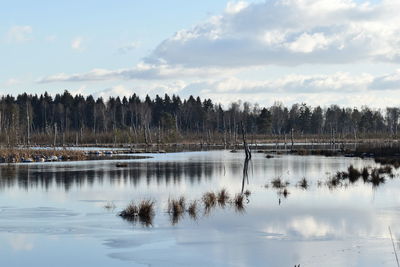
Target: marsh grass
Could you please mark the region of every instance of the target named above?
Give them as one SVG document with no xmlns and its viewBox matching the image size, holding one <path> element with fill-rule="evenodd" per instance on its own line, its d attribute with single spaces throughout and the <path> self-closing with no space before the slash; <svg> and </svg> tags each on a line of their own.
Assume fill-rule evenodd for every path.
<svg viewBox="0 0 400 267">
<path fill-rule="evenodd" d="M 233 203 L 236 211 L 241 212 L 243 212 L 245 210 L 244 201 L 244 195 L 242 194 L 236 194 L 233 200 Z"/>
<path fill-rule="evenodd" d="M 222 207 L 223 207 L 227 204 L 225 203 L 228 202 L 230 198 L 228 191 L 224 188 L 220 190 L 217 194 L 217 198 L 218 204 Z"/>
<path fill-rule="evenodd" d="M 118 215 L 120 216 L 127 219 L 132 218 L 136 218 L 134 217 L 138 216 L 138 210 L 139 210 L 137 205 L 133 202 L 132 202 Z"/>
<path fill-rule="evenodd" d="M 191 218 L 195 220 L 197 219 L 197 215 L 198 207 L 197 200 L 193 200 L 189 205 L 187 211 L 190 217 Z"/>
<path fill-rule="evenodd" d="M 197 220 L 200 208 L 204 209 L 203 215 L 209 215 L 211 211 L 215 208 L 217 204 L 224 209 L 227 203 L 238 212 L 243 212 L 245 209 L 245 204 L 249 202 L 249 197 L 251 193 L 248 189 L 243 193 L 238 193 L 232 198 L 227 190 L 224 188 L 216 193 L 211 191 L 203 194 L 200 200 L 192 200 L 191 202 L 187 202 L 184 196 L 177 198 L 168 198 L 167 212 L 170 216 L 171 224 L 174 225 L 178 223 L 184 216 L 186 212 L 192 220 Z M 118 214 L 118 215 L 127 220 L 135 223 L 140 222 L 146 226 L 152 225 L 154 214 L 154 206 L 155 202 L 150 200 L 143 200 L 138 204 L 134 202 L 129 203 L 125 209 Z"/>
<path fill-rule="evenodd" d="M 136 222 L 139 221 L 142 225 L 147 226 L 151 226 L 154 216 L 154 201 L 147 199 L 148 200 L 143 200 L 137 205 L 136 203 L 132 202 L 118 215 L 125 219 L 132 222 Z"/>
<path fill-rule="evenodd" d="M 179 199 L 168 199 L 168 213 L 170 214 L 170 218 L 173 225 L 174 225 L 183 217 L 185 210 L 185 199 L 182 195 Z"/>
<path fill-rule="evenodd" d="M 217 197 L 214 192 L 206 192 L 205 194 L 204 192 L 202 199 L 204 206 L 206 210 L 210 210 L 211 208 L 215 207 L 215 206 L 217 202 Z"/>
<path fill-rule="evenodd" d="M 280 189 L 288 186 L 289 184 L 289 182 L 285 182 L 279 177 L 276 178 L 271 181 L 272 187 L 276 189 Z"/>
<path fill-rule="evenodd" d="M 368 168 L 366 167 L 364 167 L 361 172 L 361 176 L 362 176 L 364 182 L 367 182 L 370 174 L 369 173 Z"/>
<path fill-rule="evenodd" d="M 34 161 L 47 160 L 56 155 L 58 159 L 65 160 L 83 160 L 87 158 L 87 157 L 83 151 L 76 150 L 62 149 L 57 150 L 53 149 L 40 149 L 18 148 L 0 148 L 0 161 L 8 163 L 18 162 L 22 162 L 27 159 L 31 159 Z"/>
<path fill-rule="evenodd" d="M 386 166 L 383 166 L 379 168 L 378 167 L 378 172 L 381 174 L 392 174 L 393 170 L 394 169 L 390 166 L 388 165 L 384 165 Z"/>
<path fill-rule="evenodd" d="M 351 164 L 348 168 L 348 175 L 347 173 L 348 178 L 351 183 L 355 183 L 362 175 L 361 172 L 352 165 Z"/>
<path fill-rule="evenodd" d="M 309 186 L 309 184 L 306 178 L 304 177 L 299 181 L 298 186 L 305 190 L 307 190 Z"/>
<path fill-rule="evenodd" d="M 382 184 L 385 183 L 385 178 L 380 175 L 379 169 L 373 169 L 371 173 L 371 177 L 369 181 L 371 184 L 372 182 L 373 187 L 377 187 Z"/>
</svg>

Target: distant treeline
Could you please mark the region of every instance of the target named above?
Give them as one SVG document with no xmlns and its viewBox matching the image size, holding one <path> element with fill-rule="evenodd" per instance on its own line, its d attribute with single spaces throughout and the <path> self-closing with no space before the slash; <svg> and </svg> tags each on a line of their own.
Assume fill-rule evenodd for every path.
<svg viewBox="0 0 400 267">
<path fill-rule="evenodd" d="M 361 109 L 340 107 L 336 105 L 328 107 L 311 107 L 303 103 L 285 107 L 280 102 L 268 107 L 262 107 L 245 102 L 235 102 L 225 108 L 209 99 L 191 96 L 185 100 L 175 95 L 156 96 L 153 100 L 147 95 L 144 100 L 134 94 L 130 97 L 95 98 L 91 96 L 73 95 L 66 91 L 53 97 L 47 93 L 40 95 L 21 94 L 16 97 L 9 95 L 0 98 L 0 135 L 2 144 L 48 144 L 95 143 L 163 143 L 183 141 L 193 141 L 227 143 L 232 143 L 238 140 L 243 126 L 248 135 L 252 135 L 258 138 L 291 135 L 296 137 L 313 136 L 321 136 L 352 139 L 396 136 L 399 122 L 400 109 L 396 107 L 377 110 L 365 106 Z"/>
</svg>

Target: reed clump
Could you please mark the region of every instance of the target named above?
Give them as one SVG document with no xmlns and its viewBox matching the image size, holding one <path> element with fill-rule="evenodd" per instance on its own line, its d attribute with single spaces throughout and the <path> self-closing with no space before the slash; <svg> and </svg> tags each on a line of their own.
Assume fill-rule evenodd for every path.
<svg viewBox="0 0 400 267">
<path fill-rule="evenodd" d="M 308 190 L 309 184 L 306 178 L 304 177 L 299 181 L 298 185 L 300 185 L 298 186 L 306 190 L 307 188 Z"/>
<path fill-rule="evenodd" d="M 204 205 L 206 209 L 211 209 L 209 208 L 215 207 L 215 206 L 217 202 L 217 197 L 215 193 L 213 192 L 207 192 L 203 195 L 202 200 Z"/>
<path fill-rule="evenodd" d="M 185 199 L 183 196 L 178 199 L 168 199 L 168 213 L 170 214 L 171 218 L 172 224 L 176 224 L 183 215 L 185 211 Z"/>
<path fill-rule="evenodd" d="M 364 182 L 367 182 L 370 174 L 369 175 L 369 171 L 367 167 L 364 167 L 361 172 L 361 176 L 362 176 Z"/>
<path fill-rule="evenodd" d="M 362 175 L 361 172 L 352 165 L 351 164 L 348 168 L 348 173 L 347 175 L 350 182 L 353 183 L 357 181 L 361 176 Z"/>
<path fill-rule="evenodd" d="M 236 194 L 233 200 L 233 202 L 234 206 L 237 211 L 244 211 L 244 195 L 242 194 Z"/>
<path fill-rule="evenodd" d="M 289 182 L 285 182 L 279 177 L 276 178 L 271 181 L 271 183 L 273 187 L 273 188 L 280 189 L 285 187 L 289 185 Z"/>
<path fill-rule="evenodd" d="M 126 219 L 133 219 L 137 217 L 138 215 L 138 210 L 139 210 L 137 205 L 133 202 L 132 202 L 118 215 Z"/>
<path fill-rule="evenodd" d="M 197 200 L 194 200 L 189 204 L 188 209 L 187 211 L 190 217 L 195 220 L 196 218 L 197 220 L 197 215 L 198 207 L 197 207 L 198 205 Z"/>
<path fill-rule="evenodd" d="M 217 200 L 219 205 L 221 206 L 225 206 L 226 202 L 228 202 L 230 198 L 228 191 L 224 188 L 220 190 L 217 194 Z"/>
<path fill-rule="evenodd" d="M 138 204 L 132 202 L 118 215 L 125 219 L 134 222 L 140 221 L 139 222 L 146 226 L 148 226 L 152 225 L 152 223 L 154 216 L 154 201 L 147 199 L 148 200 L 143 200 Z"/>
<path fill-rule="evenodd" d="M 377 169 L 373 169 L 371 173 L 371 177 L 369 181 L 370 182 L 371 182 L 374 187 L 376 187 L 383 183 L 385 183 L 385 178 L 381 176 L 381 172 L 380 174 L 379 169 L 375 168 Z"/>
</svg>

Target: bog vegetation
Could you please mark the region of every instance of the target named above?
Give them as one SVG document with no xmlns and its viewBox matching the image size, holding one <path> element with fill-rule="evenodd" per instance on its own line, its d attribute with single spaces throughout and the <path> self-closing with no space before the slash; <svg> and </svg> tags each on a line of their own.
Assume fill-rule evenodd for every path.
<svg viewBox="0 0 400 267">
<path fill-rule="evenodd" d="M 325 108 L 309 106 L 305 104 L 295 104 L 290 107 L 286 107 L 279 103 L 266 107 L 238 102 L 225 107 L 215 103 L 210 99 L 203 99 L 191 96 L 185 100 L 175 95 L 156 96 L 153 100 L 147 95 L 143 100 L 134 94 L 129 97 L 111 97 L 107 99 L 79 95 L 73 96 L 67 90 L 62 94 L 58 94 L 53 97 L 48 94 L 36 95 L 21 94 L 16 97 L 9 95 L 0 98 L 0 143 L 9 145 L 24 144 L 81 144 L 140 143 L 144 144 L 198 141 L 231 144 L 236 143 L 240 136 L 242 122 L 246 132 L 256 138 L 264 138 L 288 135 L 300 138 L 307 136 L 327 136 L 345 139 L 375 138 L 380 137 L 397 136 L 400 109 L 395 107 L 384 110 L 376 110 L 366 107 L 361 109 L 340 107 L 335 105 Z"/>
</svg>

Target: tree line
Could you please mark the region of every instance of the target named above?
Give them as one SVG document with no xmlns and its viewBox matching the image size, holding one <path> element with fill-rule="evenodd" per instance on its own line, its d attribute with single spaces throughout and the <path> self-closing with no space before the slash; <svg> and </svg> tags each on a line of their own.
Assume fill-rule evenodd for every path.
<svg viewBox="0 0 400 267">
<path fill-rule="evenodd" d="M 193 96 L 183 99 L 176 95 L 157 96 L 153 99 L 148 96 L 142 99 L 135 94 L 129 97 L 111 97 L 106 100 L 100 97 L 96 99 L 92 96 L 72 95 L 67 91 L 62 94 L 57 94 L 53 97 L 46 93 L 40 95 L 22 94 L 15 97 L 11 95 L 2 96 L 0 100 L 0 135 L 2 144 L 40 144 L 103 143 L 162 143 L 184 141 L 195 141 L 225 143 L 235 143 L 242 132 L 241 124 L 247 134 L 262 137 L 284 136 L 293 134 L 297 137 L 310 136 L 336 136 L 342 138 L 363 138 L 397 136 L 399 123 L 400 109 L 396 107 L 389 107 L 383 110 L 364 106 L 360 109 L 332 105 L 328 107 L 312 107 L 304 103 L 297 104 L 287 107 L 278 101 L 268 108 L 246 102 L 235 102 L 224 108 L 221 104 L 215 103 L 211 100 Z"/>
</svg>

